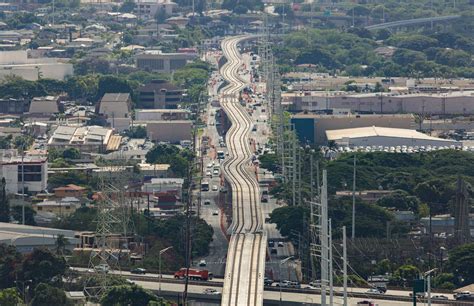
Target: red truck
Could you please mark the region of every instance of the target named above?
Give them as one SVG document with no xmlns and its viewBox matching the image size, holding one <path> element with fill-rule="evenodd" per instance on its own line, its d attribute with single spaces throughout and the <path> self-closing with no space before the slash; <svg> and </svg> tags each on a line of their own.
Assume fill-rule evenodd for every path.
<svg viewBox="0 0 474 306">
<path fill-rule="evenodd" d="M 197 269 L 189 268 L 189 279 L 194 280 L 202 280 L 204 281 L 211 280 L 213 276 L 214 275 L 207 270 L 201 270 Z M 186 274 L 186 268 L 182 268 L 178 271 L 174 273 L 174 278 L 179 279 L 184 279 Z"/>
</svg>

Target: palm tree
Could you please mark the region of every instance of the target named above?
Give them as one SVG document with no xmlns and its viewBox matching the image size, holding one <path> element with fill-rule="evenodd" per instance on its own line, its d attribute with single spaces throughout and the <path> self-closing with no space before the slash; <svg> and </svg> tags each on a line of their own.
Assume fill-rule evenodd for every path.
<svg viewBox="0 0 474 306">
<path fill-rule="evenodd" d="M 59 255 L 64 255 L 65 249 L 66 247 L 69 243 L 68 239 L 62 234 L 59 234 L 56 239 L 55 243 L 56 249 L 56 254 Z"/>
</svg>

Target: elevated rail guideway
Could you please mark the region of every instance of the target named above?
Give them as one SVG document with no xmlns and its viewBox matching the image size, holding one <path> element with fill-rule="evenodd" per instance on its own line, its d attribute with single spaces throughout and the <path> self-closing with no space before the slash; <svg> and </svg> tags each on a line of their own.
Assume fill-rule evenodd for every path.
<svg viewBox="0 0 474 306">
<path fill-rule="evenodd" d="M 221 305 L 258 305 L 263 305 L 263 283 L 265 266 L 266 236 L 261 228 L 263 224 L 260 203 L 259 185 L 254 172 L 251 160 L 252 154 L 250 148 L 249 137 L 253 123 L 251 118 L 239 102 L 239 93 L 246 85 L 246 81 L 240 77 L 239 72 L 244 65 L 238 49 L 238 44 L 243 41 L 252 38 L 248 36 L 238 36 L 224 39 L 222 43 L 222 48 L 224 55 L 227 59 L 227 63 L 221 67 L 220 73 L 229 84 L 221 90 L 220 104 L 232 123 L 226 135 L 226 143 L 229 155 L 223 164 L 223 168 L 225 176 L 232 189 L 232 223 L 230 228 L 231 236 L 228 251 Z"/>
</svg>

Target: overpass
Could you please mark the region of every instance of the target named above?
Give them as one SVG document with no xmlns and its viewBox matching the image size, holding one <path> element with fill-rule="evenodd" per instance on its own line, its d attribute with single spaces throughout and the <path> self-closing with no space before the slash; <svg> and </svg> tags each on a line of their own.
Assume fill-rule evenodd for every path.
<svg viewBox="0 0 474 306">
<path fill-rule="evenodd" d="M 456 19 L 462 17 L 459 15 L 451 15 L 447 16 L 442 16 L 432 17 L 420 18 L 404 20 L 389 22 L 378 24 L 368 26 L 364 27 L 368 30 L 375 30 L 393 28 L 399 27 L 406 26 L 421 24 L 449 21 L 450 20 Z"/>
<path fill-rule="evenodd" d="M 221 305 L 263 305 L 263 283 L 265 267 L 266 245 L 266 236 L 262 230 L 263 218 L 260 206 L 260 198 L 259 185 L 255 175 L 251 160 L 252 154 L 249 143 L 251 129 L 254 123 L 249 115 L 240 103 L 239 98 L 240 91 L 248 84 L 239 76 L 243 63 L 238 48 L 238 44 L 252 37 L 246 36 L 238 36 L 222 40 L 222 49 L 227 61 L 220 69 L 220 73 L 228 83 L 220 92 L 221 96 L 220 101 L 221 106 L 232 123 L 226 135 L 226 143 L 229 155 L 223 164 L 224 174 L 232 189 L 232 223 L 230 228 L 231 238 L 229 244 L 222 296 Z"/>
</svg>

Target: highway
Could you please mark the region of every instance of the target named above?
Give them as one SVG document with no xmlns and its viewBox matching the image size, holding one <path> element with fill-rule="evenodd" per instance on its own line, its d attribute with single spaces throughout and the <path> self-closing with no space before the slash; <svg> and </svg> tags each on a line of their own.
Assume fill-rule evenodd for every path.
<svg viewBox="0 0 474 306">
<path fill-rule="evenodd" d="M 239 93 L 247 85 L 239 74 L 243 64 L 238 48 L 239 43 L 249 37 L 243 36 L 238 36 L 222 40 L 222 49 L 227 62 L 219 71 L 228 84 L 221 90 L 220 103 L 232 124 L 227 133 L 225 139 L 228 150 L 228 156 L 223 163 L 223 169 L 225 177 L 231 187 L 232 195 L 232 223 L 229 230 L 231 235 L 227 257 L 221 305 L 263 305 L 263 282 L 265 266 L 266 246 L 266 236 L 262 230 L 263 218 L 260 206 L 260 196 L 259 187 L 251 160 L 252 154 L 250 147 L 250 133 L 253 125 L 253 121 L 239 101 Z"/>
</svg>

